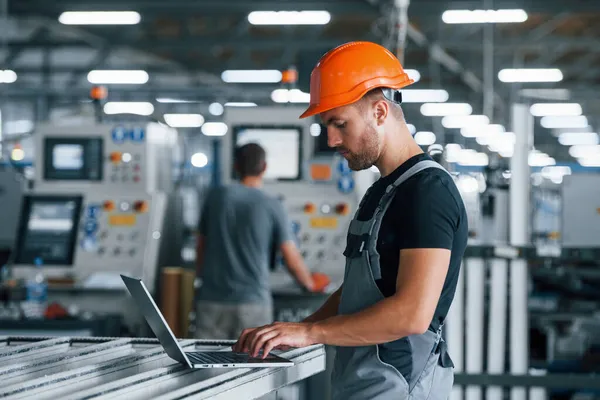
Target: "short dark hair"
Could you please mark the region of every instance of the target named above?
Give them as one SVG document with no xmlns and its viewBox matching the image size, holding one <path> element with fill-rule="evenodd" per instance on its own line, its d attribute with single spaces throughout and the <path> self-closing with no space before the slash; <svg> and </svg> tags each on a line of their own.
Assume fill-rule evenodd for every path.
<svg viewBox="0 0 600 400">
<path fill-rule="evenodd" d="M 234 159 L 235 168 L 240 178 L 251 176 L 258 176 L 264 171 L 266 164 L 266 152 L 261 146 L 255 143 L 249 143 L 236 148 Z"/>
</svg>

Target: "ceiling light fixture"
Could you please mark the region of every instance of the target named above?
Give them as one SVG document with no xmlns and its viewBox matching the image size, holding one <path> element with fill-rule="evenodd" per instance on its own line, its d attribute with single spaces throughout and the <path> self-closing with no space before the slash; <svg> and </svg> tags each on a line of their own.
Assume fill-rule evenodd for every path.
<svg viewBox="0 0 600 400">
<path fill-rule="evenodd" d="M 59 22 L 66 25 L 133 25 L 138 24 L 141 20 L 140 14 L 134 11 L 70 11 L 64 12 L 59 16 Z"/>
<path fill-rule="evenodd" d="M 87 79 L 90 83 L 95 84 L 144 84 L 148 82 L 149 76 L 147 72 L 142 70 L 93 70 L 88 73 Z"/>
<path fill-rule="evenodd" d="M 550 116 L 580 116 L 582 113 L 582 108 L 580 104 L 576 103 L 537 103 L 530 106 L 530 111 L 532 115 L 537 117 Z"/>
<path fill-rule="evenodd" d="M 561 71 L 555 68 L 541 69 L 531 69 L 524 68 L 520 69 L 501 69 L 498 74 L 498 79 L 503 82 L 508 83 L 538 82 L 558 82 L 563 79 L 563 75 Z"/>
<path fill-rule="evenodd" d="M 465 103 L 424 103 L 420 109 L 421 113 L 425 116 L 438 116 L 459 115 L 463 116 L 466 115 L 470 115 L 472 112 L 472 108 L 469 104 Z"/>
<path fill-rule="evenodd" d="M 249 13 L 248 18 L 249 23 L 253 25 L 324 25 L 329 23 L 331 19 L 330 13 L 326 11 L 254 11 Z"/>
<path fill-rule="evenodd" d="M 518 23 L 526 21 L 528 17 L 527 13 L 521 9 L 501 9 L 499 10 L 451 10 L 445 11 L 442 15 L 442 20 L 447 24 L 465 24 L 488 23 Z"/>
</svg>

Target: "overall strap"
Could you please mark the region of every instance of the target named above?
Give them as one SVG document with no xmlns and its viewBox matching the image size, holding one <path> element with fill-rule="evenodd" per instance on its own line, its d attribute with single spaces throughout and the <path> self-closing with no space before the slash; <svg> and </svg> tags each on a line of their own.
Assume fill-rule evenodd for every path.
<svg viewBox="0 0 600 400">
<path fill-rule="evenodd" d="M 387 187 L 384 195 L 380 200 L 375 212 L 375 223 L 371 226 L 371 230 L 368 234 L 372 235 L 374 231 L 376 235 L 372 238 L 376 241 L 378 232 L 382 218 L 390 204 L 394 195 L 394 190 L 410 178 L 422 171 L 428 168 L 438 168 L 448 173 L 448 171 L 435 161 L 429 160 L 422 160 L 406 171 L 391 184 Z"/>
</svg>

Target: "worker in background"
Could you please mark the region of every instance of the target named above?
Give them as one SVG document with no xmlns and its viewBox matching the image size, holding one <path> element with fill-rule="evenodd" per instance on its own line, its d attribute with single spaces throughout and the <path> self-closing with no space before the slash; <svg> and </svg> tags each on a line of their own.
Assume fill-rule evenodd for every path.
<svg viewBox="0 0 600 400">
<path fill-rule="evenodd" d="M 302 258 L 292 238 L 291 227 L 281 202 L 262 191 L 263 175 L 267 167 L 265 150 L 257 144 L 251 143 L 235 149 L 234 167 L 240 179 L 239 183 L 212 188 L 208 194 L 201 213 L 197 243 L 197 276 L 202 281 L 196 305 L 197 326 L 196 337 L 214 339 L 236 339 L 244 327 L 259 324 L 267 324 L 273 321 L 272 299 L 269 284 L 269 268 L 272 245 L 280 250 L 285 264 L 298 283 L 308 290 L 313 290 L 313 279 Z"/>
<path fill-rule="evenodd" d="M 401 106 L 401 93 L 397 90 L 412 83 L 397 58 L 384 47 L 368 42 L 352 42 L 333 49 L 322 57 L 311 74 L 310 105 L 301 117 L 318 115 L 327 128 L 329 146 L 336 148 L 355 172 L 376 166 L 382 175 L 367 191 L 349 228 L 346 250 L 346 272 L 343 284 L 315 313 L 301 323 L 279 323 L 245 329 L 233 349 L 264 356 L 276 347 L 300 347 L 315 344 L 333 345 L 337 349 L 331 378 L 333 398 L 339 400 L 408 399 L 440 399 L 448 399 L 454 379 L 453 365 L 442 337 L 442 327 L 454 296 L 468 233 L 466 210 L 452 177 L 418 146 L 407 127 Z"/>
</svg>

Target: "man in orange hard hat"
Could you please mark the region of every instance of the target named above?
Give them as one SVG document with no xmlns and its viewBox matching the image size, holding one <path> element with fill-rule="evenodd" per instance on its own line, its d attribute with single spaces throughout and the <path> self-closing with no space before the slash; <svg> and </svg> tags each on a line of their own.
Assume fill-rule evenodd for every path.
<svg viewBox="0 0 600 400">
<path fill-rule="evenodd" d="M 377 166 L 382 176 L 367 191 L 349 227 L 346 250 L 346 270 L 344 282 L 320 309 L 301 323 L 280 323 L 244 330 L 233 349 L 256 355 L 263 349 L 263 357 L 276 347 L 300 347 L 319 343 L 336 346 L 336 354 L 332 374 L 333 399 L 407 399 L 448 399 L 453 383 L 453 365 L 442 337 L 442 327 L 453 299 L 468 234 L 467 217 L 463 202 L 451 176 L 416 144 L 407 127 L 401 106 L 401 89 L 413 83 L 395 56 L 382 46 L 368 42 L 351 42 L 333 49 L 323 56 L 311 74 L 310 105 L 301 117 L 318 115 L 327 128 L 329 146 L 337 148 L 354 171 Z"/>
</svg>

